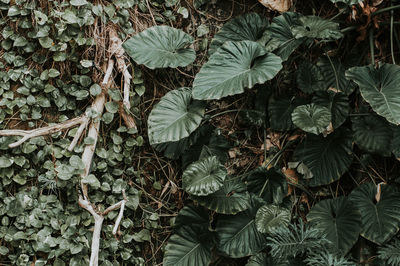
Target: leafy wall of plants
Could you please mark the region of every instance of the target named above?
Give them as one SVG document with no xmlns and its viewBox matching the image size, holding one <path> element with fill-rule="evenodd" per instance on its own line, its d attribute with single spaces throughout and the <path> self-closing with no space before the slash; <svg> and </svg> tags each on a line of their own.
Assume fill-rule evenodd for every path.
<svg viewBox="0 0 400 266">
<path fill-rule="evenodd" d="M 102 120 L 104 124 L 90 174 L 83 182 L 89 184 L 92 201 L 104 206 L 119 202 L 122 189 L 127 193 L 129 210 L 121 223 L 121 235 L 114 237 L 111 233 L 116 211 L 108 213 L 104 227 L 99 261 L 103 265 L 140 265 L 154 263 L 158 258 L 145 259 L 140 256 L 152 245 L 154 233 L 166 227 L 156 208 L 143 200 L 153 197 L 144 188 L 146 181 L 133 159 L 147 141 L 159 154 L 176 161 L 182 171 L 178 174 L 179 186 L 190 198 L 172 221 L 173 233 L 163 248 L 163 265 L 205 265 L 220 263 L 223 258 L 246 258 L 247 265 L 357 265 L 373 259 L 376 265 L 399 265 L 400 193 L 398 189 L 399 126 L 400 122 L 399 91 L 400 67 L 396 65 L 395 42 L 398 38 L 394 24 L 396 2 L 359 5 L 357 1 L 323 1 L 336 11 L 323 17 L 313 13 L 287 12 L 268 16 L 253 12 L 234 17 L 223 25 L 213 37 L 207 51 L 207 61 L 201 65 L 193 80 L 166 93 L 152 108 L 146 123 L 147 129 L 144 136 L 118 122 L 118 102 L 123 98 L 118 88 L 110 89 Z M 145 68 L 165 74 L 166 68 L 189 69 L 196 59 L 195 38 L 182 30 L 168 26 L 178 16 L 187 17 L 189 10 L 179 1 L 140 1 L 115 1 L 108 3 L 6 0 L 0 0 L 2 48 L 0 64 L 0 128 L 40 128 L 44 123 L 57 123 L 83 114 L 87 103 L 102 91 L 93 75 L 93 69 L 99 69 L 95 47 L 96 25 L 111 23 L 118 25 L 120 37 L 125 40 L 123 47 L 135 63 L 132 67 L 131 112 L 139 116 L 140 97 L 145 94 Z M 76 129 L 65 132 L 32 139 L 13 149 L 8 148 L 19 137 L 0 137 L 1 214 L 0 253 L 5 263 L 16 265 L 30 264 L 83 265 L 89 262 L 92 216 L 77 206 L 79 175 L 83 168 L 80 156 L 85 145 L 94 141 L 86 137 L 71 151 L 67 150 Z M 263 135 L 264 158 L 260 165 L 239 175 L 230 166 L 232 144 L 215 124 L 213 119 L 221 114 L 210 115 L 209 107 L 217 102 L 230 101 L 243 94 L 253 94 L 255 99 L 237 112 L 249 128 Z M 131 10 L 151 13 L 153 21 L 161 24 L 135 33 Z M 379 24 L 381 33 L 392 41 L 389 45 L 383 44 L 377 30 Z M 156 178 L 151 186 L 161 191 L 161 183 Z M 194 8 L 199 9 L 208 3 L 193 1 Z M 175 203 L 169 203 L 165 208 L 176 208 Z M 163 10 L 153 15 L 152 8 Z"/>
</svg>

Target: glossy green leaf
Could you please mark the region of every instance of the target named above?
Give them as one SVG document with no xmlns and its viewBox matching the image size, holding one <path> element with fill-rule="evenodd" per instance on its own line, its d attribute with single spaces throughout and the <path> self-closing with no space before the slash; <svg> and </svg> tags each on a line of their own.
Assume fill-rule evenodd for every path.
<svg viewBox="0 0 400 266">
<path fill-rule="evenodd" d="M 390 156 L 391 152 L 391 147 L 390 147 L 393 134 L 390 126 L 385 119 L 382 118 L 375 115 L 370 115 L 366 116 L 358 116 L 352 117 L 352 121 L 353 137 L 356 144 L 362 149 L 369 152 L 376 153 L 380 154 L 384 156 Z"/>
<path fill-rule="evenodd" d="M 225 163 L 228 157 L 228 151 L 231 146 L 227 139 L 223 136 L 220 133 L 215 127 L 205 124 L 207 125 L 202 126 L 192 134 L 195 139 L 193 144 L 187 152 L 182 155 L 182 168 L 186 168 L 189 164 L 198 160 L 204 157 L 214 155 L 218 158 L 221 163 Z"/>
<path fill-rule="evenodd" d="M 301 161 L 306 165 L 313 175 L 312 179 L 310 179 L 308 185 L 314 187 L 329 184 L 339 179 L 349 168 L 352 162 L 352 135 L 350 131 L 346 129 L 337 130 L 325 137 L 320 135 L 308 134 L 301 144 L 297 146 L 294 152 L 294 161 Z"/>
<path fill-rule="evenodd" d="M 269 25 L 267 18 L 256 13 L 248 13 L 237 17 L 225 23 L 222 27 L 214 36 L 209 49 L 209 54 L 212 54 L 227 41 L 242 41 L 247 40 L 256 42 L 258 40 L 262 37 L 263 33 Z"/>
<path fill-rule="evenodd" d="M 391 150 L 394 155 L 396 158 L 400 158 L 400 126 L 394 126 L 392 127 L 393 137 L 391 143 Z"/>
<path fill-rule="evenodd" d="M 210 263 L 212 256 L 211 251 L 214 245 L 214 242 L 211 233 L 207 230 L 203 230 L 202 227 L 186 225 L 181 227 L 178 233 L 174 234 L 170 237 L 166 246 L 164 256 L 163 265 L 168 266 L 185 266 L 192 265 L 194 261 L 198 266 L 206 266 Z"/>
<path fill-rule="evenodd" d="M 330 110 L 331 114 L 331 120 L 333 128 L 336 129 L 340 127 L 347 119 L 350 107 L 348 98 L 345 94 L 340 92 L 336 93 L 332 91 L 328 91 L 324 92 L 317 92 L 315 96 L 313 97 L 312 102 L 318 105 L 326 107 Z"/>
<path fill-rule="evenodd" d="M 307 220 L 324 234 L 328 240 L 332 242 L 336 249 L 343 254 L 349 253 L 349 251 L 357 241 L 361 228 L 361 215 L 359 211 L 347 197 L 338 197 L 340 198 L 329 199 L 320 201 L 314 206 L 312 208 L 307 216 Z"/>
<path fill-rule="evenodd" d="M 268 204 L 270 205 L 265 205 L 259 208 L 256 214 L 255 220 L 257 229 L 259 232 L 268 234 L 280 226 L 284 226 L 289 224 L 291 215 L 290 210 L 277 206 L 278 205 Z"/>
<path fill-rule="evenodd" d="M 267 242 L 266 239 L 266 235 L 257 230 L 255 222 L 255 216 L 258 209 L 262 206 L 264 202 L 252 194 L 250 202 L 250 208 L 247 210 L 234 216 L 228 215 L 219 217 L 216 226 L 217 235 L 219 240 L 217 246 L 218 250 L 229 257 L 236 258 L 243 257 L 256 254 L 266 247 Z"/>
<path fill-rule="evenodd" d="M 297 25 L 298 25 L 298 21 L 301 16 L 299 13 L 291 12 L 287 12 L 277 17 L 273 18 L 271 25 L 268 30 L 271 32 L 271 41 L 275 43 L 279 43 L 277 48 L 274 53 L 281 57 L 283 61 L 286 61 L 293 52 L 304 42 L 305 42 L 306 38 L 299 38 L 301 39 L 296 38 L 292 32 L 292 28 Z"/>
<path fill-rule="evenodd" d="M 377 69 L 371 66 L 354 67 L 346 71 L 346 77 L 359 85 L 361 95 L 371 106 L 376 113 L 386 118 L 390 122 L 397 125 L 400 125 L 400 90 L 398 90 L 398 85 L 400 81 L 400 65 L 384 64 Z"/>
<path fill-rule="evenodd" d="M 343 37 L 343 35 L 340 30 L 338 23 L 316 16 L 304 16 L 300 17 L 298 21 L 299 25 L 292 28 L 292 32 L 297 39 L 304 37 L 315 39 L 332 40 L 337 40 Z"/>
<path fill-rule="evenodd" d="M 196 76 L 193 85 L 193 98 L 201 100 L 219 99 L 228 96 L 243 93 L 245 88 L 251 88 L 256 84 L 261 84 L 273 78 L 282 68 L 281 59 L 276 55 L 269 53 L 259 44 L 255 42 L 249 41 L 232 42 L 228 41 L 212 55 L 207 63 L 205 63 Z"/>
<path fill-rule="evenodd" d="M 324 77 L 319 67 L 307 61 L 303 62 L 305 63 L 300 64 L 300 65 L 296 73 L 296 80 L 298 88 L 304 92 L 309 94 L 315 92 L 319 91 L 323 91 L 327 88 L 325 82 Z"/>
<path fill-rule="evenodd" d="M 129 56 L 138 64 L 143 64 L 150 69 L 161 68 L 165 68 L 169 67 L 173 68 L 186 66 L 192 63 L 196 59 L 195 51 L 191 48 L 187 48 L 194 40 L 191 36 L 180 30 L 167 26 L 154 26 L 135 35 L 126 41 L 123 45 L 123 47 Z"/>
<path fill-rule="evenodd" d="M 200 226 L 206 229 L 208 228 L 209 220 L 209 218 L 207 210 L 203 207 L 199 206 L 187 205 L 180 210 L 175 220 L 175 228 L 179 230 L 179 228 L 186 225 L 190 225 L 195 224 Z"/>
<path fill-rule="evenodd" d="M 221 189 L 214 193 L 203 197 L 191 196 L 192 200 L 196 201 L 201 205 L 205 207 L 218 213 L 227 214 L 235 214 L 239 212 L 243 211 L 249 208 L 249 203 L 250 197 L 245 185 L 239 180 L 227 177 Z"/>
<path fill-rule="evenodd" d="M 191 95 L 191 90 L 188 88 L 181 88 L 169 92 L 161 98 L 160 102 L 153 107 L 148 119 L 148 132 L 150 144 L 156 144 L 173 141 L 177 141 L 189 136 L 201 123 L 204 113 L 204 103 L 197 101 L 193 101 Z"/>
<path fill-rule="evenodd" d="M 291 98 L 285 97 L 279 96 L 281 97 L 271 98 L 268 106 L 268 110 L 270 125 L 271 129 L 280 131 L 284 131 L 293 129 L 294 127 L 292 120 L 292 114 L 294 109 L 298 106 L 305 104 L 304 100 L 297 98 Z"/>
<path fill-rule="evenodd" d="M 182 178 L 182 186 L 184 190 L 190 194 L 198 196 L 205 196 L 211 194 L 215 192 L 221 188 L 225 179 L 227 172 L 225 168 L 218 160 L 216 156 L 209 156 L 211 157 L 206 157 L 189 165 L 183 173 Z"/>
<path fill-rule="evenodd" d="M 245 180 L 249 191 L 259 196 L 264 199 L 267 203 L 274 204 L 281 204 L 283 199 L 287 194 L 287 184 L 286 179 L 279 169 L 272 168 L 268 169 L 264 167 L 259 167 L 249 173 Z"/>
<path fill-rule="evenodd" d="M 345 93 L 346 95 L 350 95 L 354 90 L 354 85 L 350 80 L 346 79 L 345 72 L 347 65 L 339 60 L 338 58 L 331 58 L 328 56 L 323 56 L 318 59 L 317 65 L 321 70 L 325 78 L 326 86 L 327 87 L 339 92 Z"/>
<path fill-rule="evenodd" d="M 387 241 L 397 233 L 400 227 L 400 192 L 394 187 L 390 185 L 382 184 L 381 187 L 380 200 L 377 202 L 376 198 L 377 188 L 373 183 L 365 183 L 354 189 L 350 195 L 350 198 L 361 213 L 361 218 L 362 226 L 361 235 L 374 243 L 381 244 Z"/>
<path fill-rule="evenodd" d="M 321 106 L 311 103 L 313 104 L 303 105 L 299 106 L 294 109 L 292 115 L 292 120 L 295 125 L 301 129 L 307 132 L 312 133 L 317 135 L 323 133 L 328 127 L 331 121 L 331 113 L 328 108 Z"/>
</svg>

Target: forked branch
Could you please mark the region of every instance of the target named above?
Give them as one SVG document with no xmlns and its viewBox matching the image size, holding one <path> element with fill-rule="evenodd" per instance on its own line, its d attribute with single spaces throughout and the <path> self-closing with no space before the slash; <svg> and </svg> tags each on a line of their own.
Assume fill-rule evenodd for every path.
<svg viewBox="0 0 400 266">
<path fill-rule="evenodd" d="M 35 137 L 48 135 L 81 125 L 75 135 L 73 140 L 68 148 L 69 152 L 73 150 L 82 134 L 88 123 L 89 119 L 86 115 L 82 115 L 82 116 L 71 119 L 64 122 L 53 125 L 35 129 L 29 130 L 0 130 L 0 136 L 21 136 L 22 138 L 15 142 L 8 145 L 10 148 L 14 148 L 22 144 L 26 141 L 30 139 Z"/>
</svg>

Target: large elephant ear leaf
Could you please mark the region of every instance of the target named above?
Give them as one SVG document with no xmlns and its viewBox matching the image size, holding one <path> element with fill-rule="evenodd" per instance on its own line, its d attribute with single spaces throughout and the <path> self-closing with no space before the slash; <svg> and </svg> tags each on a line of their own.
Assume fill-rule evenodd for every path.
<svg viewBox="0 0 400 266">
<path fill-rule="evenodd" d="M 397 159 L 398 160 L 400 160 L 400 126 L 393 126 L 392 129 L 393 134 L 393 138 L 391 144 L 391 150 L 394 155 Z"/>
<path fill-rule="evenodd" d="M 361 228 L 361 217 L 360 213 L 353 203 L 345 197 L 339 197 L 339 198 L 324 200 L 317 203 L 311 210 L 307 216 L 309 222 L 324 233 L 327 239 L 331 241 L 338 251 L 343 253 L 343 255 L 347 253 L 357 241 Z"/>
<path fill-rule="evenodd" d="M 347 65 L 343 63 L 337 58 L 331 58 L 327 56 L 324 56 L 319 58 L 317 65 L 321 70 L 324 76 L 327 88 L 329 88 L 334 91 L 339 92 L 345 93 L 346 95 L 350 95 L 354 90 L 354 85 L 350 80 L 346 79 L 345 72 Z"/>
<path fill-rule="evenodd" d="M 183 173 L 182 178 L 182 185 L 184 190 L 190 194 L 200 196 L 205 196 L 213 193 L 220 189 L 223 185 L 227 172 L 225 168 L 218 160 L 216 156 L 210 156 L 199 160 L 189 165 Z"/>
<path fill-rule="evenodd" d="M 185 225 L 179 229 L 179 231 L 170 237 L 166 246 L 165 251 L 163 265 L 168 266 L 183 266 L 192 265 L 193 262 L 200 266 L 206 266 L 210 264 L 212 256 L 211 250 L 214 248 L 214 239 L 212 233 L 202 227 L 194 225 L 192 226 Z"/>
<path fill-rule="evenodd" d="M 276 54 L 281 57 L 283 61 L 286 61 L 289 57 L 307 38 L 302 38 L 298 39 L 293 35 L 292 31 L 292 27 L 298 25 L 298 21 L 301 16 L 299 13 L 287 12 L 273 19 L 271 25 L 268 30 L 271 32 L 271 38 L 270 42 L 275 46 L 279 43 L 278 47 L 275 51 L 275 55 Z M 269 43 L 266 43 L 267 47 L 268 47 Z"/>
<path fill-rule="evenodd" d="M 247 40 L 256 42 L 262 37 L 264 32 L 269 24 L 267 18 L 256 13 L 248 13 L 241 16 L 235 18 L 224 24 L 220 30 L 215 34 L 213 39 L 210 45 L 209 52 L 210 55 L 217 51 L 217 49 L 223 45 L 227 41 L 242 41 Z"/>
<path fill-rule="evenodd" d="M 280 205 L 287 194 L 287 186 L 286 177 L 282 174 L 280 170 L 275 168 L 266 169 L 265 167 L 259 167 L 249 173 L 249 174 L 246 178 L 246 183 L 249 191 L 259 196 L 264 199 L 267 203 Z"/>
<path fill-rule="evenodd" d="M 385 119 L 375 115 L 369 115 L 367 116 L 357 116 L 352 118 L 353 135 L 355 143 L 361 148 L 366 151 L 373 153 L 377 153 L 386 156 L 391 156 L 391 147 L 390 149 L 393 134 L 390 126 Z"/>
<path fill-rule="evenodd" d="M 331 113 L 329 109 L 325 107 L 317 105 L 313 103 L 306 105 L 302 105 L 295 108 L 292 114 L 292 120 L 295 125 L 301 129 L 307 132 L 312 133 L 317 135 L 326 131 L 331 121 Z"/>
<path fill-rule="evenodd" d="M 267 234 L 271 232 L 280 226 L 284 226 L 289 224 L 290 219 L 291 215 L 290 211 L 288 209 L 271 204 L 267 204 L 259 208 L 255 218 L 257 230 L 263 233 L 267 233 Z"/>
<path fill-rule="evenodd" d="M 169 67 L 173 68 L 186 66 L 190 64 L 195 60 L 196 56 L 194 49 L 187 47 L 194 41 L 193 37 L 182 31 L 168 26 L 153 26 L 135 35 L 126 41 L 123 45 L 123 47 L 129 56 L 138 64 L 142 64 L 151 69 L 160 68 L 165 68 Z"/>
<path fill-rule="evenodd" d="M 292 121 L 292 115 L 293 111 L 296 107 L 305 103 L 302 99 L 297 98 L 293 99 L 288 97 L 271 97 L 269 101 L 268 110 L 269 120 L 271 129 L 279 131 L 284 131 L 293 129 L 294 125 Z"/>
<path fill-rule="evenodd" d="M 155 105 L 148 118 L 148 130 L 149 140 L 151 145 L 167 142 L 177 141 L 187 137 L 200 125 L 205 111 L 205 106 L 203 102 L 192 100 L 190 88 L 181 88 L 169 92 L 161 98 L 160 102 Z"/>
<path fill-rule="evenodd" d="M 216 128 L 208 124 L 202 126 L 197 130 L 193 134 L 198 133 L 199 136 L 187 152 L 183 153 L 182 158 L 182 168 L 184 169 L 190 164 L 198 160 L 208 156 L 215 155 L 221 163 L 225 163 L 228 157 L 228 151 L 231 146 L 228 140 L 223 136 L 220 133 Z"/>
<path fill-rule="evenodd" d="M 235 258 L 243 257 L 257 254 L 259 252 L 266 247 L 267 242 L 266 239 L 266 235 L 257 230 L 255 222 L 255 216 L 258 210 L 265 202 L 252 194 L 250 202 L 250 208 L 247 210 L 234 216 L 230 215 L 220 216 L 217 222 L 216 229 L 218 240 L 217 247 L 220 252 L 230 257 Z"/>
<path fill-rule="evenodd" d="M 318 105 L 327 107 L 331 113 L 331 119 L 333 128 L 336 129 L 340 127 L 347 119 L 350 107 L 348 97 L 344 93 L 331 91 L 327 91 L 325 92 L 317 92 L 315 96 L 313 97 L 312 102 Z"/>
<path fill-rule="evenodd" d="M 243 211 L 249 208 L 250 195 L 249 194 L 246 187 L 239 179 L 230 178 L 226 179 L 221 189 L 214 193 L 206 196 L 190 196 L 193 200 L 198 202 L 201 205 L 205 207 L 218 213 L 227 214 L 235 214 L 239 212 Z"/>
<path fill-rule="evenodd" d="M 354 67 L 346 71 L 346 77 L 359 85 L 361 95 L 371 106 L 376 113 L 386 118 L 390 122 L 397 125 L 400 125 L 400 91 L 398 88 L 400 81 L 400 65 L 385 64 L 377 69 L 371 66 L 358 67 Z"/>
<path fill-rule="evenodd" d="M 318 16 L 306 16 L 299 18 L 299 25 L 292 28 L 293 33 L 296 38 L 301 38 L 305 37 L 313 39 L 334 40 L 341 39 L 343 35 L 340 30 L 339 24 L 330 20 L 324 19 Z"/>
<path fill-rule="evenodd" d="M 296 73 L 296 79 L 297 85 L 299 88 L 301 90 L 305 93 L 312 93 L 318 91 L 323 91 L 327 89 L 325 82 L 324 77 L 319 67 L 315 65 L 310 62 L 306 61 L 300 65 Z"/>
<path fill-rule="evenodd" d="M 277 56 L 271 53 L 267 53 L 266 49 L 256 42 L 248 41 L 233 42 L 228 41 L 212 55 L 207 63 L 205 63 L 196 76 L 193 85 L 193 98 L 200 100 L 220 99 L 227 96 L 243 93 L 245 88 L 251 88 L 256 84 L 261 84 L 273 78 L 282 69 L 282 60 Z"/>
<path fill-rule="evenodd" d="M 209 222 L 209 216 L 207 210 L 203 207 L 199 206 L 187 205 L 180 210 L 175 220 L 174 228 L 178 230 L 182 227 L 186 225 L 197 225 L 206 229 L 208 228 Z"/>
<path fill-rule="evenodd" d="M 361 214 L 361 218 L 362 226 L 361 235 L 374 243 L 381 244 L 387 241 L 391 238 L 398 232 L 400 225 L 400 192 L 395 187 L 384 184 L 379 185 L 380 187 L 380 195 L 378 198 L 377 195 L 378 187 L 371 183 L 366 183 L 358 187 L 350 193 L 350 198 L 357 207 Z"/>
<path fill-rule="evenodd" d="M 320 135 L 308 134 L 305 140 L 297 146 L 294 152 L 294 161 L 301 161 L 306 165 L 313 175 L 313 176 L 309 181 L 309 186 L 315 187 L 316 186 L 327 185 L 339 179 L 349 168 L 352 162 L 352 135 L 350 131 L 346 129 L 339 129 L 330 134 L 326 138 Z"/>
</svg>

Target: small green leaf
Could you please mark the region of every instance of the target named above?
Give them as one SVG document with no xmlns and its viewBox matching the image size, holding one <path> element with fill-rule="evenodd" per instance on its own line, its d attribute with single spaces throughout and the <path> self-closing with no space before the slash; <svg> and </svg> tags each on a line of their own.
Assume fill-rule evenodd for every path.
<svg viewBox="0 0 400 266">
<path fill-rule="evenodd" d="M 4 156 L 0 156 L 0 168 L 6 168 L 11 166 L 14 162 L 11 158 Z"/>
<path fill-rule="evenodd" d="M 89 175 L 83 178 L 82 181 L 83 183 L 88 184 L 92 187 L 95 188 L 100 188 L 100 185 L 101 187 L 99 180 L 94 176 L 96 175 L 90 174 Z"/>
<path fill-rule="evenodd" d="M 105 105 L 105 107 L 108 112 L 113 114 L 118 112 L 119 106 L 117 102 L 111 101 L 112 102 L 107 102 Z"/>
<path fill-rule="evenodd" d="M 85 0 L 70 0 L 70 4 L 73 6 L 82 6 L 87 4 L 89 3 Z"/>
</svg>

